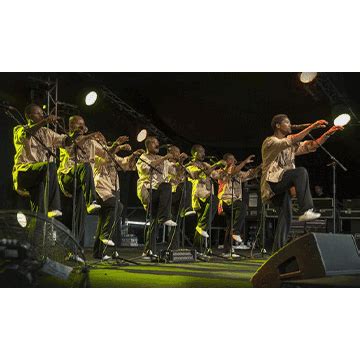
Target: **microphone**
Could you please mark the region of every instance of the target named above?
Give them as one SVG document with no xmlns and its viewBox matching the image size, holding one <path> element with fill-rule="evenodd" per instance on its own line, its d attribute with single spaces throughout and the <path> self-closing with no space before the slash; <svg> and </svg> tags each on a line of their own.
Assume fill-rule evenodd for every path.
<svg viewBox="0 0 360 360">
<path fill-rule="evenodd" d="M 206 156 L 204 157 L 205 159 L 216 160 L 217 162 L 218 158 L 215 156 Z"/>
<path fill-rule="evenodd" d="M 0 103 L 0 107 L 5 109 L 8 110 L 16 110 L 16 108 L 5 103 Z"/>
<path fill-rule="evenodd" d="M 310 123 L 306 123 L 304 124 L 297 124 L 291 125 L 291 129 L 304 129 L 313 124 Z"/>
</svg>

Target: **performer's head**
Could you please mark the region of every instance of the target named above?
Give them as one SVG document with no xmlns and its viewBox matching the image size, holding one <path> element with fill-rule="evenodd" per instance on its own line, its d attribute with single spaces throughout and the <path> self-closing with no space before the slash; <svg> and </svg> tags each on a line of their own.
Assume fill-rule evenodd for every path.
<svg viewBox="0 0 360 360">
<path fill-rule="evenodd" d="M 286 136 L 290 134 L 291 134 L 291 124 L 290 120 L 286 114 L 277 114 L 272 118 L 271 125 L 274 131 L 274 133 L 279 133 Z"/>
<path fill-rule="evenodd" d="M 72 132 L 76 132 L 81 135 L 85 134 L 88 132 L 88 128 L 86 127 L 84 119 L 82 117 L 78 115 L 74 115 L 69 118 L 69 131 Z"/>
<path fill-rule="evenodd" d="M 174 159 L 179 159 L 181 153 L 179 148 L 178 147 L 174 145 L 170 145 L 167 150 L 168 154 L 171 154 L 172 155 Z"/>
<path fill-rule="evenodd" d="M 228 167 L 232 166 L 236 164 L 236 160 L 234 155 L 230 153 L 226 153 L 225 155 L 224 153 L 223 160 L 227 161 L 226 162 L 227 166 Z"/>
<path fill-rule="evenodd" d="M 158 154 L 159 152 L 159 142 L 157 138 L 153 136 L 148 136 L 145 141 L 145 145 L 147 152 L 147 153 L 152 154 Z"/>
<path fill-rule="evenodd" d="M 198 144 L 194 145 L 193 145 L 191 149 L 191 154 L 194 160 L 198 160 L 203 161 L 205 158 L 205 151 L 204 147 Z"/>
<path fill-rule="evenodd" d="M 33 103 L 26 106 L 24 111 L 26 120 L 27 120 L 28 124 L 33 123 L 37 123 L 44 119 L 44 113 L 40 106 L 37 105 Z"/>
</svg>

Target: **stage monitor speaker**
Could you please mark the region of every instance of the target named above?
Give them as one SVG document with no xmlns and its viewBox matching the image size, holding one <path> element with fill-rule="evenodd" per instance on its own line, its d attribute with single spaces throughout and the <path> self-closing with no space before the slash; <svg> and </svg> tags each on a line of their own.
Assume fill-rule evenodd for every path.
<svg viewBox="0 0 360 360">
<path fill-rule="evenodd" d="M 270 257 L 258 270 L 251 279 L 253 287 L 280 287 L 284 281 L 316 278 L 339 275 L 351 275 L 360 274 L 360 250 L 359 252 L 360 241 L 356 241 L 352 235 L 342 234 L 308 233 L 287 244 L 281 249 Z"/>
</svg>

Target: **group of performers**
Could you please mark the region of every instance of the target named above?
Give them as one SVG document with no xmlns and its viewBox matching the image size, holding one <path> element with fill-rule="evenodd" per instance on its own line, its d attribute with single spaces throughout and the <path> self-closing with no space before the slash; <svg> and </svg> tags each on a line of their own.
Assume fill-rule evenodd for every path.
<svg viewBox="0 0 360 360">
<path fill-rule="evenodd" d="M 62 129 L 62 135 L 46 126 L 58 122 L 55 116 L 45 116 L 41 108 L 33 103 L 25 108 L 26 125 L 19 125 L 14 128 L 14 140 L 15 152 L 13 174 L 14 188 L 21 196 L 29 196 L 32 211 L 46 214 L 50 217 L 61 217 L 73 220 L 66 224 L 75 232 L 80 240 L 84 238 L 84 215 L 96 212 L 99 216 L 93 251 L 94 258 L 107 260 L 106 248 L 115 246 L 115 231 L 122 209 L 118 194 L 120 186 L 119 175 L 123 171 L 138 171 L 137 194 L 147 214 L 148 223 L 145 237 L 144 258 L 155 256 L 154 251 L 160 226 L 170 227 L 171 238 L 178 238 L 181 226 L 187 216 L 198 216 L 194 231 L 193 246 L 199 253 L 203 253 L 213 219 L 217 213 L 225 215 L 228 229 L 224 242 L 224 256 L 237 256 L 232 250 L 247 248 L 241 236 L 246 214 L 246 205 L 242 195 L 242 186 L 244 182 L 261 177 L 261 196 L 263 202 L 273 202 L 279 215 L 274 241 L 274 250 L 278 250 L 287 243 L 292 218 L 291 195 L 297 197 L 301 211 L 300 221 L 309 221 L 321 216 L 314 211 L 307 170 L 302 167 L 295 168 L 295 156 L 313 152 L 335 132 L 342 130 L 341 126 L 333 126 L 316 140 L 302 141 L 312 130 L 328 126 L 326 120 L 318 120 L 297 133 L 292 135 L 290 120 L 287 115 L 281 114 L 274 116 L 271 123 L 274 133 L 263 141 L 262 148 L 262 163 L 244 172 L 244 167 L 254 161 L 254 154 L 238 162 L 233 154 L 226 153 L 221 161 L 206 163 L 205 148 L 199 144 L 192 145 L 190 157 L 174 145 L 169 145 L 165 156 L 159 155 L 160 145 L 156 137 L 148 136 L 145 141 L 145 150 L 141 149 L 132 152 L 127 136 L 120 136 L 113 143 L 109 143 L 100 132 L 89 133 L 83 117 L 76 115 L 69 117 L 68 130 Z M 76 209 L 72 217 L 63 214 L 60 192 L 73 204 L 70 209 Z M 121 150 L 131 152 L 130 156 L 122 157 L 118 155 Z M 59 148 L 60 161 L 57 169 L 56 156 Z M 216 194 L 214 184 L 218 185 Z"/>
</svg>

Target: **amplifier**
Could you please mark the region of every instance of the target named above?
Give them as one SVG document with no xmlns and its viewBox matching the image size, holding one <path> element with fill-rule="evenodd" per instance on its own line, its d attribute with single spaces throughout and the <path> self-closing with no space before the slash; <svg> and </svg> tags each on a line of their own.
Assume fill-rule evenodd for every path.
<svg viewBox="0 0 360 360">
<path fill-rule="evenodd" d="M 347 209 L 345 210 L 341 210 L 340 213 L 340 218 L 343 219 L 360 219 L 360 210 L 357 210 Z"/>
<path fill-rule="evenodd" d="M 187 263 L 196 261 L 196 251 L 193 251 L 189 249 L 179 249 L 175 250 L 163 250 L 161 253 L 161 259 L 165 261 L 165 262 L 174 263 Z"/>
<path fill-rule="evenodd" d="M 360 210 L 360 199 L 344 199 L 343 202 L 343 208 L 345 209 L 349 209 L 356 210 L 354 209 Z"/>
</svg>

